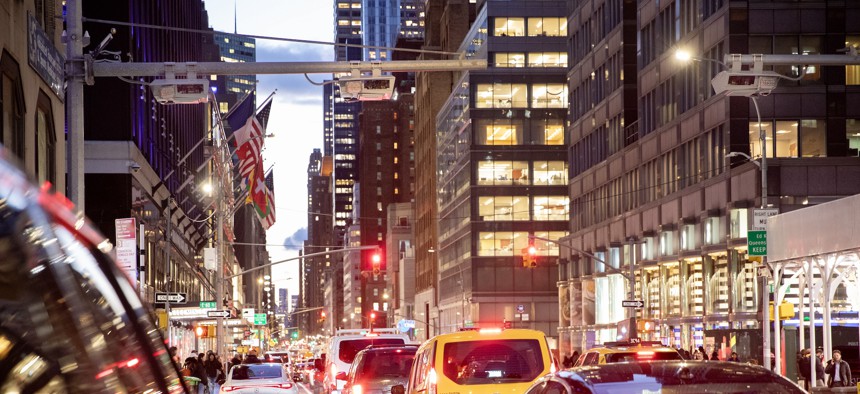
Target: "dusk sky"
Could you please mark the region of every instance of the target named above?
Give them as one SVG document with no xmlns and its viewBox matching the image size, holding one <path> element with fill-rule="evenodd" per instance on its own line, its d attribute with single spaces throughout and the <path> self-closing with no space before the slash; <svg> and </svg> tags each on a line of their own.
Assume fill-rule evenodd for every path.
<svg viewBox="0 0 860 394">
<path fill-rule="evenodd" d="M 312 85 L 301 75 L 258 75 L 258 103 L 277 89 L 267 129 L 267 133 L 274 133 L 276 137 L 266 139 L 263 156 L 267 167 L 274 165 L 277 222 L 267 233 L 268 244 L 296 246 L 290 249 L 279 246 L 267 246 L 273 262 L 299 255 L 296 249 L 305 238 L 307 219 L 307 168 L 309 156 L 314 148 L 323 148 L 322 87 Z M 205 0 L 211 26 L 217 31 L 234 32 L 234 15 L 236 15 L 235 32 L 243 34 L 333 42 L 333 3 L 329 0 L 235 0 Z M 329 45 L 315 45 L 257 39 L 256 44 L 258 62 L 333 61 L 334 48 Z M 293 261 L 272 267 L 276 288 L 288 287 L 290 295 L 298 294 L 298 261 Z M 320 81 L 331 77 L 323 74 L 311 74 L 311 80 Z"/>
</svg>

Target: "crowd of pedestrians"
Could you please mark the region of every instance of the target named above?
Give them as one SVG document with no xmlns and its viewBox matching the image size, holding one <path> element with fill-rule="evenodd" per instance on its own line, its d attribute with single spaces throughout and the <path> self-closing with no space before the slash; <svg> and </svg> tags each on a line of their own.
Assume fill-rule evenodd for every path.
<svg viewBox="0 0 860 394">
<path fill-rule="evenodd" d="M 235 365 L 246 364 L 258 364 L 270 359 L 267 355 L 261 360 L 257 355 L 256 350 L 252 350 L 244 357 L 238 353 L 234 353 L 233 357 L 226 363 L 222 362 L 221 356 L 210 350 L 204 353 L 191 350 L 190 355 L 181 362 L 176 346 L 169 347 L 169 353 L 174 363 L 180 368 L 180 372 L 183 377 L 193 377 L 192 381 L 196 382 L 196 389 L 197 394 L 218 394 L 221 385 L 226 381 L 226 372 Z"/>
</svg>

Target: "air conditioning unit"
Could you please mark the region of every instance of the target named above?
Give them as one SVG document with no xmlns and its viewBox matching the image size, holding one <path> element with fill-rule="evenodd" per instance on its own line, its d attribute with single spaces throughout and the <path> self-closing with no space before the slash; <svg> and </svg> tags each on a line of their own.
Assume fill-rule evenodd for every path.
<svg viewBox="0 0 860 394">
<path fill-rule="evenodd" d="M 149 85 L 154 97 L 159 104 L 193 104 L 204 103 L 208 101 L 209 87 L 209 81 L 206 79 L 160 79 L 152 81 Z"/>
<path fill-rule="evenodd" d="M 395 76 L 390 76 L 380 75 L 378 76 L 347 76 L 340 78 L 337 83 L 340 88 L 340 96 L 347 101 L 378 101 L 391 99 L 394 90 L 395 82 Z"/>
</svg>

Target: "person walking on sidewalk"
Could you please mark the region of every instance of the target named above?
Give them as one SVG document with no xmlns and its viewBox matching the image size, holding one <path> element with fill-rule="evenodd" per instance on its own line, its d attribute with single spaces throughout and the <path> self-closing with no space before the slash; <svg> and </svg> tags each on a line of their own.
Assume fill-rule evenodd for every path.
<svg viewBox="0 0 860 394">
<path fill-rule="evenodd" d="M 829 374 L 828 387 L 847 387 L 851 385 L 851 374 L 850 367 L 846 361 L 842 360 L 841 355 L 841 351 L 837 349 L 838 350 L 833 350 L 833 359 L 829 361 L 825 369 L 825 373 Z"/>
</svg>

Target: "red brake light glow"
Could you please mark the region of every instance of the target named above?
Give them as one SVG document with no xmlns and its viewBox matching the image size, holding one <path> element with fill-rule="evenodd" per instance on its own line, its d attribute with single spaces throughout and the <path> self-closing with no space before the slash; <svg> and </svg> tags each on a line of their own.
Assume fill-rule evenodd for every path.
<svg viewBox="0 0 860 394">
<path fill-rule="evenodd" d="M 641 352 L 637 352 L 637 358 L 642 359 L 653 359 L 655 355 L 655 352 L 651 351 L 639 351 Z"/>
</svg>

